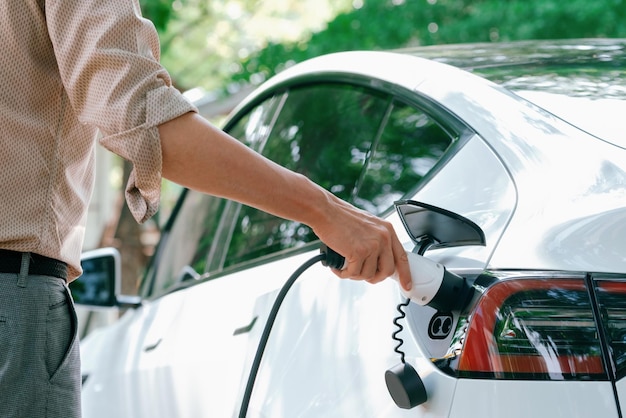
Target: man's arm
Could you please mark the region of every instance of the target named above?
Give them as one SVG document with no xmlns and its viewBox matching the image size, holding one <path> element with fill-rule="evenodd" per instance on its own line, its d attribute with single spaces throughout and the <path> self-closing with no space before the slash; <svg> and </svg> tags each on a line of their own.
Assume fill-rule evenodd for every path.
<svg viewBox="0 0 626 418">
<path fill-rule="evenodd" d="M 406 254 L 391 225 L 387 222 L 359 209 L 340 199 L 303 176 L 274 163 L 223 132 L 195 113 L 189 113 L 159 126 L 163 159 L 163 177 L 194 190 L 234 200 L 283 218 L 301 222 L 309 226 L 324 243 L 346 258 L 347 266 L 343 271 L 334 271 L 338 277 L 366 280 L 371 283 L 376 283 L 391 275 L 396 271 L 404 288 L 409 289 L 411 281 Z"/>
</svg>

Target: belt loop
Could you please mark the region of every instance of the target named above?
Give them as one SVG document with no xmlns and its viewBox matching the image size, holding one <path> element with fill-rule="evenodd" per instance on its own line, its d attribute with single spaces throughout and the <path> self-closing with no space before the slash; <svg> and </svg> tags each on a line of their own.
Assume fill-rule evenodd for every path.
<svg viewBox="0 0 626 418">
<path fill-rule="evenodd" d="M 29 271 L 30 254 L 29 252 L 25 252 L 21 254 L 21 266 L 18 279 L 17 285 L 20 287 L 26 287 L 27 282 L 26 281 Z"/>
</svg>

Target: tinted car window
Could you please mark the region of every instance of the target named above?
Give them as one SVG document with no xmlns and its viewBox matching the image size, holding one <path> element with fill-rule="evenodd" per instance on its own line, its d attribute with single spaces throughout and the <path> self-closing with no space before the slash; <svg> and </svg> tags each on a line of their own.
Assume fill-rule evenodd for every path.
<svg viewBox="0 0 626 418">
<path fill-rule="evenodd" d="M 406 104 L 395 102 L 389 112 L 389 116 L 371 157 L 368 162 L 363 181 L 358 191 L 357 205 L 373 213 L 381 214 L 392 206 L 393 202 L 416 188 L 420 180 L 428 173 L 444 154 L 447 148 L 451 145 L 453 138 L 437 124 L 434 120 L 421 110 Z"/>
<path fill-rule="evenodd" d="M 301 173 L 345 200 L 352 200 L 365 163 L 380 127 L 389 104 L 388 96 L 351 85 L 328 84 L 303 87 L 290 90 L 271 131 L 269 138 L 261 151 L 265 156 L 290 169 Z M 278 218 L 249 207 L 241 206 L 237 219 L 224 266 L 237 264 L 285 249 L 300 246 L 317 238 L 307 226 Z"/>
<path fill-rule="evenodd" d="M 232 136 L 238 139 L 250 147 L 258 151 L 263 148 L 266 143 L 269 134 L 275 121 L 276 112 L 282 107 L 284 100 L 283 95 L 276 95 L 263 102 L 244 115 L 232 125 L 225 130 Z"/>
<path fill-rule="evenodd" d="M 226 203 L 225 200 L 190 191 L 187 191 L 184 202 L 177 214 L 176 222 L 171 230 L 163 234 L 153 263 L 149 269 L 147 277 L 153 277 L 150 281 L 146 280 L 146 284 L 149 284 L 149 288 L 143 291 L 148 294 L 160 293 L 179 282 L 194 276 L 193 272 L 198 273 L 204 272 L 207 261 L 207 256 L 220 225 L 220 215 Z"/>
<path fill-rule="evenodd" d="M 393 202 L 415 188 L 424 175 L 436 164 L 453 140 L 436 122 L 419 109 L 399 102 L 392 103 L 391 97 L 366 88 L 337 84 L 311 86 L 289 91 L 262 153 L 271 159 L 293 170 L 304 174 L 339 197 L 375 214 L 380 215 L 392 207 Z M 318 239 L 307 226 L 278 218 L 252 208 L 242 206 L 238 214 L 224 266 L 234 265 L 286 249 L 299 246 Z"/>
<path fill-rule="evenodd" d="M 333 83 L 300 87 L 271 97 L 251 110 L 227 129 L 230 134 L 283 166 L 303 174 L 341 198 L 373 213 L 380 215 L 391 208 L 393 202 L 414 189 L 422 178 L 439 160 L 453 139 L 424 112 L 415 107 L 392 100 L 390 96 L 371 89 L 344 84 Z M 153 266 L 147 275 L 155 277 L 149 293 L 159 292 L 197 274 L 216 271 L 290 248 L 295 248 L 318 239 L 308 226 L 272 216 L 256 209 L 193 192 L 188 190 L 172 228 L 166 232 L 158 250 L 158 271 Z"/>
</svg>

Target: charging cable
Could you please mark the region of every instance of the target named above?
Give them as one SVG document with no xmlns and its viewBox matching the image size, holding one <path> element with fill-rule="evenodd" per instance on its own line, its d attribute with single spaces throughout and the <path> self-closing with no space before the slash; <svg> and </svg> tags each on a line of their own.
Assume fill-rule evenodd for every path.
<svg viewBox="0 0 626 418">
<path fill-rule="evenodd" d="M 346 259 L 323 244 L 320 249 L 320 254 L 315 256 L 304 263 L 296 270 L 292 274 L 280 290 L 278 295 L 272 307 L 259 342 L 257 349 L 251 368 L 240 409 L 239 418 L 244 418 L 246 417 L 255 381 L 268 340 L 279 309 L 285 297 L 295 281 L 310 267 L 320 261 L 325 266 L 338 269 L 342 269 Z"/>
</svg>

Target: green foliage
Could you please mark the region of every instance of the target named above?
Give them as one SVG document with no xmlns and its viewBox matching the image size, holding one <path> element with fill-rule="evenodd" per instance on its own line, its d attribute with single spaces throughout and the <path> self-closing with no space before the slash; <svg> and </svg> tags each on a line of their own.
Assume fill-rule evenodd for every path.
<svg viewBox="0 0 626 418">
<path fill-rule="evenodd" d="M 309 40 L 296 43 L 284 44 L 272 43 L 243 62 L 242 69 L 233 79 L 245 83 L 261 74 L 265 79 L 273 75 L 289 64 L 322 54 L 345 50 L 368 49 L 390 49 L 421 45 L 475 42 L 497 42 L 530 39 L 546 39 L 600 37 L 626 37 L 626 25 L 621 25 L 620 18 L 626 15 L 626 0 L 571 0 L 567 2 L 556 0 L 365 0 L 362 7 L 339 15 L 328 25 L 326 30 L 314 34 Z"/>
<path fill-rule="evenodd" d="M 152 21 L 159 32 L 165 31 L 166 28 L 169 21 L 172 16 L 172 6 L 173 0 L 140 0 L 140 4 L 143 16 Z"/>
<path fill-rule="evenodd" d="M 160 32 L 162 63 L 170 72 L 177 86 L 182 90 L 199 87 L 212 91 L 222 88 L 227 89 L 232 73 L 238 73 L 241 59 L 265 47 L 268 40 L 283 42 L 287 39 L 293 40 L 300 39 L 303 34 L 319 29 L 320 23 L 329 20 L 340 10 L 346 10 L 349 0 L 270 0 L 262 2 L 251 0 L 208 1 L 204 0 L 158 0 L 144 0 L 145 16 L 154 20 L 154 16 L 170 17 L 166 25 L 156 25 Z M 170 15 L 158 6 L 161 1 L 164 8 L 171 2 Z"/>
</svg>

